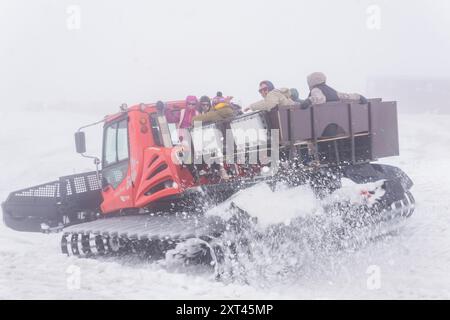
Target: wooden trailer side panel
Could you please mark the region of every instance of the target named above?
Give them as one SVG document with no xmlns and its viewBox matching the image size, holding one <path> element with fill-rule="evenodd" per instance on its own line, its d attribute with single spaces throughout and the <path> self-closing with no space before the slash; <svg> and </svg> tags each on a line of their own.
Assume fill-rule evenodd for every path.
<svg viewBox="0 0 450 320">
<path fill-rule="evenodd" d="M 385 157 L 395 156 L 399 156 L 399 142 L 398 129 L 397 106 L 396 102 L 371 102 L 369 107 L 370 111 L 371 142 L 372 144 L 372 158 L 377 159 Z"/>
</svg>

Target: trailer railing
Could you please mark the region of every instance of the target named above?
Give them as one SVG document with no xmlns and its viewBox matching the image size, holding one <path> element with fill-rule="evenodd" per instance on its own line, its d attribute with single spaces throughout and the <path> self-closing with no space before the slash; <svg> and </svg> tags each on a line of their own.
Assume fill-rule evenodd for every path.
<svg viewBox="0 0 450 320">
<path fill-rule="evenodd" d="M 352 164 L 377 160 L 381 158 L 399 155 L 397 112 L 396 102 L 384 102 L 380 99 L 370 99 L 367 104 L 362 104 L 347 102 L 335 102 L 315 105 L 305 110 L 301 109 L 299 105 L 277 107 L 268 112 L 264 111 L 245 114 L 233 119 L 205 125 L 194 129 L 192 136 L 201 136 L 198 131 L 203 129 L 203 136 L 207 132 L 214 130 L 221 133 L 221 138 L 211 135 L 213 141 L 202 145 L 202 149 L 194 150 L 195 158 L 206 156 L 210 159 L 219 158 L 229 159 L 229 135 L 226 130 L 232 131 L 233 157 L 241 156 L 244 149 L 247 154 L 272 149 L 270 134 L 272 130 L 278 130 L 278 142 L 279 150 L 285 157 L 298 159 L 304 163 L 315 161 L 322 165 L 350 163 Z M 257 140 L 252 141 L 248 136 L 244 147 L 236 129 L 245 133 L 245 129 L 266 130 L 267 136 L 263 138 L 260 134 Z"/>
</svg>

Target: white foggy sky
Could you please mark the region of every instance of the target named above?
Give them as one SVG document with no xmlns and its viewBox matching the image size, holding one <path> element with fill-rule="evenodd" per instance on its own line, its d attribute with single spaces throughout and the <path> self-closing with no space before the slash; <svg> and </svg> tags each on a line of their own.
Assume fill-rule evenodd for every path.
<svg viewBox="0 0 450 320">
<path fill-rule="evenodd" d="M 260 80 L 269 79 L 278 87 L 298 87 L 303 97 L 307 94 L 306 75 L 316 70 L 327 73 L 331 85 L 342 91 L 359 91 L 364 93 L 367 77 L 374 75 L 400 75 L 450 77 L 450 0 L 425 1 L 375 0 L 254 1 L 230 0 L 151 1 L 55 0 L 0 0 L 0 96 L 2 108 L 15 107 L 34 101 L 43 103 L 109 101 L 115 106 L 125 101 L 129 104 L 171 99 L 182 99 L 189 94 L 213 96 L 217 89 L 234 96 L 245 105 L 258 98 L 257 85 Z M 67 15 L 66 8 L 70 5 L 79 5 L 81 9 L 81 29 L 69 31 L 66 26 Z M 374 4 L 381 8 L 381 28 L 378 32 L 366 27 L 367 7 Z"/>
</svg>

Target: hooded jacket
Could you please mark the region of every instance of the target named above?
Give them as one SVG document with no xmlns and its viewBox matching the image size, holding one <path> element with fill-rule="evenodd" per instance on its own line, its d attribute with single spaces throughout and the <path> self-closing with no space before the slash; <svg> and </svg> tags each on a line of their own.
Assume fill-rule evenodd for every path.
<svg viewBox="0 0 450 320">
<path fill-rule="evenodd" d="M 361 95 L 354 93 L 350 93 L 352 94 L 338 92 L 326 84 L 326 75 L 320 72 L 316 72 L 311 74 L 307 78 L 307 82 L 310 89 L 309 99 L 310 99 L 313 105 L 318 104 L 322 104 L 327 102 L 338 101 L 360 101 Z"/>
<path fill-rule="evenodd" d="M 268 111 L 277 106 L 284 106 L 293 105 L 296 103 L 290 99 L 290 92 L 288 88 L 281 88 L 279 89 L 274 89 L 269 92 L 263 100 L 257 102 L 250 105 L 249 108 L 254 111 L 264 110 Z"/>
</svg>

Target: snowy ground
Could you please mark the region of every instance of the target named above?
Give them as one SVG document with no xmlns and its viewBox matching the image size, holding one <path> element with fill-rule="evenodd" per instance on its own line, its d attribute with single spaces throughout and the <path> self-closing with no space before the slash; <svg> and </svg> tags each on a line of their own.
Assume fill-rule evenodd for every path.
<svg viewBox="0 0 450 320">
<path fill-rule="evenodd" d="M 350 299 L 417 298 L 421 299 L 450 298 L 450 116 L 433 114 L 411 115 L 400 115 L 401 156 L 383 161 L 401 167 L 416 182 L 413 191 L 417 201 L 416 212 L 397 235 L 374 242 L 354 252 L 345 252 L 329 258 L 326 264 L 310 265 L 307 274 L 291 275 L 289 281 L 270 283 L 263 281 L 259 285 L 235 283 L 227 284 L 214 281 L 210 275 L 203 273 L 177 273 L 169 271 L 159 265 L 121 261 L 68 258 L 60 254 L 59 243 L 60 235 L 48 235 L 15 232 L 0 224 L 0 299 L 76 299 L 219 299 L 304 299 L 341 298 Z M 80 157 L 74 152 L 73 133 L 77 127 L 101 118 L 101 113 L 92 115 L 51 112 L 28 112 L 0 111 L 0 117 L 3 121 L 0 131 L 0 169 L 0 199 L 4 201 L 10 191 L 55 179 L 59 176 L 93 169 L 91 162 Z M 93 145 L 100 146 L 100 133 L 93 130 L 87 137 L 92 152 L 98 151 Z M 80 268 L 79 289 L 70 271 L 74 269 L 73 265 Z M 378 273 L 376 281 L 372 281 Z"/>
</svg>

